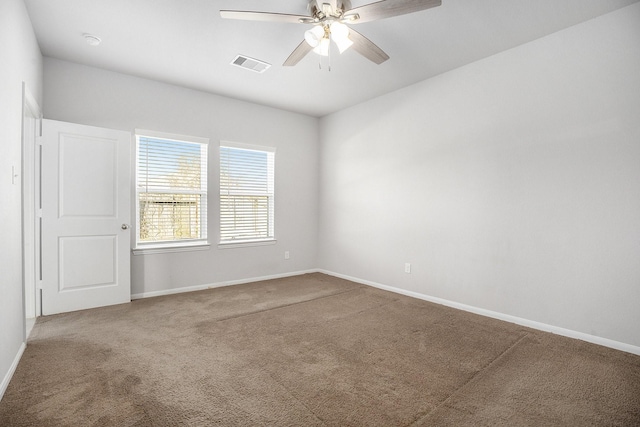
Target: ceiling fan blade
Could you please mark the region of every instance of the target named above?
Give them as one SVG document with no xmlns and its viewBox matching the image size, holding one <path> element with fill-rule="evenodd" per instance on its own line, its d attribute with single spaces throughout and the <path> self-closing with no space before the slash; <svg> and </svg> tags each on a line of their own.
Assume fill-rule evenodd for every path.
<svg viewBox="0 0 640 427">
<path fill-rule="evenodd" d="M 227 19 L 232 19 L 256 21 L 273 22 L 296 23 L 302 23 L 307 21 L 311 18 L 308 16 L 276 13 L 248 11 L 226 10 L 221 10 L 220 13 L 221 17 Z"/>
<path fill-rule="evenodd" d="M 283 64 L 283 66 L 294 66 L 313 49 L 304 39 L 290 55 Z"/>
<path fill-rule="evenodd" d="M 390 58 L 385 52 L 363 35 L 352 29 L 349 30 L 349 38 L 353 43 L 351 48 L 376 64 L 381 64 Z"/>
<path fill-rule="evenodd" d="M 353 24 L 373 21 L 411 13 L 435 7 L 440 6 L 442 2 L 441 0 L 384 0 L 354 8 L 345 12 L 345 16 L 359 15 L 358 19 L 348 22 Z"/>
</svg>

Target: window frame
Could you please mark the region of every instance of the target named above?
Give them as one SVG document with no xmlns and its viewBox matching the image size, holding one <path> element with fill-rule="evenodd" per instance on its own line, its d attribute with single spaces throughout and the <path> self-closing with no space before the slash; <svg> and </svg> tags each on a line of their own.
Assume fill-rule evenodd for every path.
<svg viewBox="0 0 640 427">
<path fill-rule="evenodd" d="M 135 160 L 133 163 L 133 198 L 135 202 L 133 204 L 133 212 L 135 219 L 135 227 L 134 246 L 131 252 L 135 255 L 171 252 L 177 252 L 203 250 L 209 249 L 211 245 L 208 239 L 208 211 L 209 187 L 208 182 L 209 160 L 209 138 L 198 137 L 183 135 L 140 129 L 135 129 L 135 138 L 134 151 Z M 186 239 L 155 242 L 150 242 L 140 241 L 140 206 L 138 182 L 139 168 L 139 150 L 140 138 L 146 138 L 156 139 L 179 142 L 195 143 L 205 147 L 206 152 L 206 156 L 200 156 L 201 162 L 204 162 L 205 176 L 200 176 L 201 182 L 205 183 L 204 198 L 203 204 L 205 208 L 200 211 L 201 234 L 205 236 L 195 239 Z"/>
<path fill-rule="evenodd" d="M 277 244 L 275 220 L 275 169 L 276 171 L 275 162 L 276 148 L 274 147 L 250 144 L 234 142 L 233 141 L 221 140 L 218 149 L 218 164 L 219 168 L 218 175 L 219 180 L 218 203 L 218 248 L 222 249 Z M 270 195 L 270 199 L 271 203 L 269 208 L 271 212 L 271 216 L 268 227 L 270 228 L 270 236 L 262 238 L 252 238 L 233 240 L 222 240 L 222 207 L 220 200 L 223 191 L 221 179 L 222 167 L 221 149 L 226 148 L 255 151 L 266 153 L 272 157 L 272 171 L 271 175 L 272 181 L 266 185 L 272 188 Z"/>
</svg>

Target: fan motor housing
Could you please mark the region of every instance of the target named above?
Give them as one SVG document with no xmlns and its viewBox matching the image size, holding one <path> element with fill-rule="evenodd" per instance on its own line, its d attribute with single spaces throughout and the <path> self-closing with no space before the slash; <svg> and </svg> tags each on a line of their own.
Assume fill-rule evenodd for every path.
<svg viewBox="0 0 640 427">
<path fill-rule="evenodd" d="M 325 17 L 334 17 L 338 18 L 342 17 L 344 12 L 351 9 L 351 4 L 350 0 L 338 0 L 336 3 L 338 8 L 334 10 L 331 6 L 331 2 L 327 2 L 323 0 L 311 0 L 308 5 L 308 10 L 310 15 L 317 19 L 321 19 Z"/>
</svg>

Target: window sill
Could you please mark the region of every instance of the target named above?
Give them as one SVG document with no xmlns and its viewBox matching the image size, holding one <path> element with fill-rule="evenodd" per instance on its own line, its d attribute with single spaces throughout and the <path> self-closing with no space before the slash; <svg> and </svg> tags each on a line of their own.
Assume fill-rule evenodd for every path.
<svg viewBox="0 0 640 427">
<path fill-rule="evenodd" d="M 219 243 L 218 245 L 218 249 L 228 249 L 257 246 L 272 245 L 277 243 L 276 239 L 270 239 L 268 240 L 245 241 L 241 242 Z"/>
<path fill-rule="evenodd" d="M 196 251 L 209 250 L 211 246 L 209 243 L 198 242 L 194 244 L 170 245 L 164 245 L 138 247 L 133 249 L 132 250 L 133 255 L 138 255 L 155 254 L 162 253 L 179 252 Z"/>
</svg>

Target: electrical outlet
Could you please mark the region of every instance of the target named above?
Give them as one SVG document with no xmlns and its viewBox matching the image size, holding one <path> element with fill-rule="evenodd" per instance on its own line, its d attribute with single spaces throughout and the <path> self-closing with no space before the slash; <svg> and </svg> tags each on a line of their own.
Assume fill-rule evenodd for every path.
<svg viewBox="0 0 640 427">
<path fill-rule="evenodd" d="M 405 263 L 405 267 L 404 269 L 405 273 L 410 274 L 411 272 L 411 264 L 409 263 Z"/>
<path fill-rule="evenodd" d="M 290 259 L 290 255 L 289 251 L 285 251 L 284 256 L 284 257 L 286 260 Z"/>
</svg>

